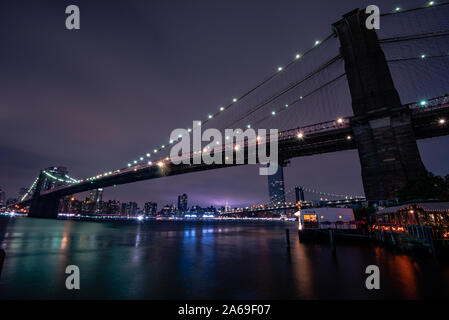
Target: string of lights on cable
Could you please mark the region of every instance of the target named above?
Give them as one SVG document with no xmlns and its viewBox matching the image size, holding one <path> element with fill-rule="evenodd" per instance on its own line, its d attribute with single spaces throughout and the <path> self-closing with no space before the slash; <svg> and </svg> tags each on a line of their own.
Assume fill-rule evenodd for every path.
<svg viewBox="0 0 449 320">
<path fill-rule="evenodd" d="M 439 3 L 436 1 L 428 1 L 426 5 L 422 7 L 418 7 L 409 9 L 405 9 L 400 7 L 395 7 L 393 10 L 393 11 L 382 14 L 380 15 L 382 16 L 386 16 L 409 12 L 426 9 L 437 7 L 446 6 L 444 5 L 449 5 L 449 2 L 445 2 Z"/>
<path fill-rule="evenodd" d="M 200 121 L 201 125 L 210 121 L 229 109 L 259 88 L 287 70 L 304 57 L 312 52 L 333 37 L 333 34 L 329 34 L 324 40 L 316 40 L 311 48 L 304 52 L 295 54 L 293 59 L 284 66 L 278 66 L 275 72 L 252 88 L 236 98 L 233 98 L 229 104 L 224 106 L 220 106 L 216 111 L 209 114 L 205 119 Z M 148 162 L 149 166 L 154 163 L 148 160 L 155 154 L 165 149 L 168 145 L 162 144 L 158 147 L 153 148 L 152 152 L 148 152 L 143 156 L 141 156 L 134 160 L 127 163 L 127 168 L 130 168 L 141 163 Z M 80 180 L 77 182 L 83 182 L 86 180 L 93 180 L 116 173 L 120 173 L 122 170 L 116 170 L 114 171 L 105 172 L 85 179 Z M 171 139 L 168 143 L 169 145 L 175 143 Z M 193 130 L 189 127 L 186 131 L 190 132 Z M 163 159 L 160 159 L 154 162 L 160 161 Z M 182 138 L 181 135 L 178 140 Z"/>
<path fill-rule="evenodd" d="M 244 99 L 253 92 L 284 72 L 304 57 L 312 52 L 335 35 L 332 33 L 322 40 L 316 40 L 311 48 L 303 53 L 299 53 L 295 54 L 293 59 L 284 66 L 278 66 L 275 72 L 252 88 L 240 96 L 231 99 L 231 102 L 226 105 L 219 107 L 212 112 L 203 120 L 200 123 L 204 124 L 214 119 Z M 153 148 L 152 152 L 148 152 L 143 156 L 141 156 L 134 160 L 127 163 L 127 165 L 124 169 L 104 172 L 88 178 L 79 180 L 68 177 L 64 182 L 73 183 L 77 183 L 95 180 L 110 175 L 119 173 L 127 168 L 131 168 L 139 164 L 148 163 L 148 165 L 158 165 L 158 161 L 163 161 L 163 159 L 159 159 L 153 164 L 153 162 L 149 161 L 151 157 L 166 148 L 166 144 L 162 144 L 159 146 Z M 391 12 L 382 14 L 382 16 L 397 14 L 434 7 L 449 5 L 449 2 L 439 3 L 435 1 L 430 1 L 425 6 L 411 9 L 404 9 L 397 7 Z M 271 116 L 275 116 L 277 113 L 282 112 L 283 109 L 271 110 Z M 285 108 L 292 104 L 296 103 L 296 101 L 285 105 Z M 345 75 L 342 75 L 331 81 L 335 81 Z M 170 140 L 167 144 L 173 144 L 174 140 Z M 428 58 L 424 55 L 421 55 L 421 59 Z M 191 132 L 192 128 L 188 128 L 186 132 Z M 246 126 L 251 128 L 251 123 Z M 299 100 L 304 99 L 303 95 Z M 177 138 L 178 140 L 182 138 L 182 136 Z"/>
</svg>

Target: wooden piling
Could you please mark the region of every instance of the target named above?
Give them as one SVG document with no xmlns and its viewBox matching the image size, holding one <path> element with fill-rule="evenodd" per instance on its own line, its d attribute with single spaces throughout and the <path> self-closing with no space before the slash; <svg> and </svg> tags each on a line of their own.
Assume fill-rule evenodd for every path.
<svg viewBox="0 0 449 320">
<path fill-rule="evenodd" d="M 392 231 L 392 227 L 390 225 L 390 229 L 389 232 L 390 230 L 390 235 L 393 247 L 394 246 L 396 246 L 396 240 Z"/>
<path fill-rule="evenodd" d="M 435 257 L 437 256 L 434 240 L 433 233 L 433 228 L 431 227 L 426 227 L 427 239 L 430 245 L 431 254 Z"/>
<path fill-rule="evenodd" d="M 5 256 L 6 255 L 4 250 L 2 249 L 0 249 L 0 277 L 1 275 L 4 262 Z"/>
<path fill-rule="evenodd" d="M 334 237 L 334 229 L 329 229 L 329 234 L 331 250 L 334 255 L 336 252 L 335 242 Z"/>
<path fill-rule="evenodd" d="M 285 229 L 286 239 L 287 244 L 287 248 L 290 248 L 290 240 L 289 233 L 289 229 Z"/>
</svg>

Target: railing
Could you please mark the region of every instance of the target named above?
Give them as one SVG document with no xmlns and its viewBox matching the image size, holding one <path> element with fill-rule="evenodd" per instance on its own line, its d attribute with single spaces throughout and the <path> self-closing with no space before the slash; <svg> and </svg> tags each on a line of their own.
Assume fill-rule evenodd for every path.
<svg viewBox="0 0 449 320">
<path fill-rule="evenodd" d="M 309 134 L 325 132 L 341 128 L 350 128 L 350 118 L 340 118 L 333 121 L 329 121 L 279 132 L 278 135 L 278 141 L 286 141 L 292 139 L 305 138 Z M 432 110 L 436 110 L 445 108 L 449 108 L 449 94 L 418 102 L 411 103 L 407 105 L 412 111 L 414 113 L 420 113 Z M 165 158 L 154 161 L 156 162 L 136 164 L 130 167 L 124 168 L 102 175 L 95 177 L 96 179 L 87 180 L 83 180 L 80 182 L 88 183 L 97 179 L 124 174 L 129 172 L 143 170 L 155 166 L 159 162 L 170 160 L 170 158 Z M 249 140 L 245 140 L 242 147 L 246 148 L 258 145 L 262 143 L 269 143 L 271 139 L 259 138 Z M 192 160 L 201 156 L 203 152 L 201 151 L 187 153 L 177 157 L 176 160 Z M 221 153 L 235 149 L 236 144 L 234 142 L 227 144 L 222 144 L 217 151 Z M 69 187 L 74 184 L 61 186 L 41 193 L 44 194 Z"/>
<path fill-rule="evenodd" d="M 425 112 L 431 110 L 435 110 L 447 108 L 449 107 L 449 94 L 442 96 L 430 99 L 431 100 L 424 100 L 420 102 L 416 102 L 408 104 L 408 106 L 412 111 L 412 113 L 420 113 Z"/>
<path fill-rule="evenodd" d="M 322 222 L 318 222 L 318 229 L 328 229 L 347 230 L 353 230 L 357 229 L 357 222 L 355 221 L 337 221 L 335 222 L 326 221 Z"/>
<path fill-rule="evenodd" d="M 324 132 L 333 130 L 341 128 L 345 128 L 350 127 L 350 123 L 349 118 L 340 118 L 340 119 L 333 121 L 324 122 L 304 127 L 300 127 L 281 132 L 279 134 L 279 140 L 286 140 L 294 138 L 301 134 L 305 136 L 309 134 L 320 132 Z"/>
<path fill-rule="evenodd" d="M 325 132 L 341 128 L 346 128 L 350 127 L 350 123 L 349 118 L 341 118 L 336 120 L 324 122 L 312 125 L 288 130 L 278 133 L 278 141 L 285 141 L 291 139 L 298 139 L 298 135 L 300 134 L 305 137 L 306 135 L 321 132 Z M 130 167 L 124 168 L 97 176 L 96 179 L 104 178 L 121 175 L 126 173 L 139 171 L 145 169 L 156 166 L 158 162 L 162 162 L 170 160 L 170 158 L 166 158 L 157 160 L 154 162 L 148 163 L 136 164 Z M 249 140 L 245 140 L 242 147 L 244 148 L 253 147 L 262 143 L 269 143 L 270 139 L 260 138 Z M 195 152 L 191 152 L 177 157 L 176 160 L 180 161 L 185 160 L 192 160 L 197 157 L 201 157 L 202 151 Z M 221 153 L 228 151 L 234 150 L 236 146 L 234 142 L 227 144 L 222 144 L 219 148 L 218 152 Z M 69 187 L 75 184 L 64 185 L 43 192 L 40 194 L 46 194 Z M 94 180 L 83 180 L 82 183 L 89 183 Z"/>
<path fill-rule="evenodd" d="M 292 139 L 304 138 L 309 134 L 325 132 L 341 128 L 350 128 L 350 118 L 341 118 L 333 121 L 329 121 L 279 132 L 278 137 L 278 141 L 286 141 Z M 435 110 L 449 108 L 449 94 L 418 102 L 411 103 L 407 105 L 412 111 L 414 113 L 421 113 L 431 110 Z M 137 171 L 155 166 L 157 162 L 163 162 L 171 158 L 164 158 L 151 163 L 137 164 L 130 167 L 120 169 L 103 175 L 99 175 L 96 179 L 119 175 L 134 171 Z M 194 158 L 201 157 L 202 151 L 198 151 L 180 155 L 176 160 L 193 160 Z M 267 139 L 263 142 L 264 138 L 260 140 L 258 139 L 245 140 L 242 147 L 245 148 L 255 146 L 261 143 L 269 143 L 270 139 Z M 218 152 L 221 153 L 235 149 L 236 144 L 233 142 L 228 144 L 222 144 L 219 148 Z M 61 186 L 41 193 L 44 194 L 69 187 L 74 184 Z M 93 180 L 84 180 L 85 184 Z"/>
<path fill-rule="evenodd" d="M 373 231 L 382 231 L 386 232 L 403 233 L 407 233 L 407 229 L 402 225 L 386 223 L 377 222 L 379 223 L 374 224 L 372 228 Z"/>
</svg>

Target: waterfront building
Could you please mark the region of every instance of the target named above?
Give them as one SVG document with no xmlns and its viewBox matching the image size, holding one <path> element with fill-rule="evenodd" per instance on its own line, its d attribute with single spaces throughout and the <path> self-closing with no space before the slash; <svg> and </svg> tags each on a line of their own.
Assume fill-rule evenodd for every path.
<svg viewBox="0 0 449 320">
<path fill-rule="evenodd" d="M 6 195 L 5 190 L 4 192 L 1 188 L 0 190 L 0 207 L 2 207 L 6 205 Z"/>
<path fill-rule="evenodd" d="M 65 213 L 71 213 L 78 214 L 82 213 L 82 206 L 83 202 L 76 199 L 72 196 L 65 196 L 63 200 L 60 208 L 60 212 Z"/>
<path fill-rule="evenodd" d="M 81 213 L 86 214 L 91 214 L 93 213 L 92 208 L 93 208 L 93 204 L 88 196 L 83 202 L 82 200 L 81 207 Z"/>
<path fill-rule="evenodd" d="M 269 190 L 270 204 L 274 205 L 279 204 L 284 204 L 285 202 L 285 197 L 283 167 L 279 165 L 276 173 L 272 175 L 268 175 L 268 182 Z"/>
<path fill-rule="evenodd" d="M 120 214 L 121 206 L 120 201 L 114 200 L 110 200 L 106 202 L 101 201 L 101 214 L 117 215 Z"/>
<path fill-rule="evenodd" d="M 180 213 L 183 213 L 187 211 L 188 207 L 188 197 L 185 193 L 179 196 L 178 197 L 178 209 Z"/>
<path fill-rule="evenodd" d="M 16 203 L 17 203 L 17 199 L 15 198 L 9 198 L 8 200 L 7 198 L 6 205 L 6 206 L 10 206 Z"/>
<path fill-rule="evenodd" d="M 67 195 L 68 196 L 64 196 L 60 203 L 59 213 L 69 213 L 70 211 L 71 196 Z"/>
<path fill-rule="evenodd" d="M 413 202 L 397 206 L 384 208 L 376 212 L 376 222 L 381 224 L 385 223 L 398 226 L 417 225 L 426 225 L 440 227 L 446 229 L 449 233 L 449 202 Z"/>
<path fill-rule="evenodd" d="M 203 208 L 205 209 L 203 211 L 207 213 L 216 214 L 217 210 L 214 206 L 210 206 L 210 207 Z"/>
<path fill-rule="evenodd" d="M 190 210 L 190 212 L 195 213 L 202 213 L 204 211 L 203 208 L 197 205 L 193 205 Z"/>
<path fill-rule="evenodd" d="M 157 203 L 153 202 L 148 202 L 144 204 L 144 211 L 145 215 L 156 215 L 157 213 Z"/>
<path fill-rule="evenodd" d="M 121 209 L 121 213 L 125 215 L 136 215 L 138 211 L 138 206 L 136 202 L 129 202 L 127 203 L 122 203 Z"/>
<path fill-rule="evenodd" d="M 166 205 L 162 208 L 161 213 L 163 215 L 172 215 L 176 213 L 176 207 L 172 204 L 168 205 L 168 204 Z"/>
<path fill-rule="evenodd" d="M 22 198 L 23 200 L 23 198 L 27 193 L 29 189 L 25 187 L 19 189 L 18 197 L 17 197 L 20 202 Z"/>
<path fill-rule="evenodd" d="M 102 188 L 98 188 L 100 189 L 92 190 L 89 194 L 89 200 L 91 205 L 90 210 L 93 213 L 97 214 L 101 212 L 102 208 L 103 200 L 102 202 L 103 196 L 103 190 Z"/>
<path fill-rule="evenodd" d="M 299 217 L 299 229 L 356 229 L 356 224 L 353 209 L 349 208 L 339 208 L 324 207 L 320 208 L 310 208 L 302 209 L 295 214 L 295 215 Z"/>
</svg>

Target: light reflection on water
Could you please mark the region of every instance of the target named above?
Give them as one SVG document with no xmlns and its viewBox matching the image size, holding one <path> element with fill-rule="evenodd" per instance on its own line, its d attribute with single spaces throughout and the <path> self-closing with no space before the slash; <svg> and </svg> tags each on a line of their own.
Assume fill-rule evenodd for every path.
<svg viewBox="0 0 449 320">
<path fill-rule="evenodd" d="M 292 249 L 286 249 L 284 228 L 291 228 L 290 235 L 295 235 L 295 224 L 278 222 L 178 222 L 161 221 L 145 223 L 107 223 L 21 218 L 0 218 L 0 241 L 7 254 L 0 282 L 0 298 L 24 298 L 35 299 L 58 298 L 69 299 L 73 298 L 132 299 L 370 299 L 393 298 L 397 299 L 448 298 L 449 278 L 449 265 L 429 259 L 417 259 L 368 244 L 338 244 L 336 257 L 332 255 L 328 245 L 307 245 L 298 243 L 296 237 L 292 236 Z M 379 265 L 381 272 L 381 290 L 373 292 L 365 289 L 365 267 L 371 264 Z M 65 289 L 65 267 L 71 264 L 79 266 L 81 273 L 81 291 L 69 291 Z"/>
</svg>

